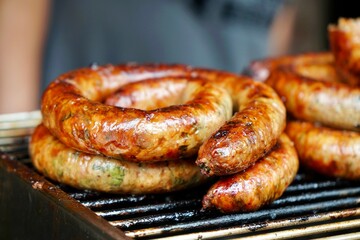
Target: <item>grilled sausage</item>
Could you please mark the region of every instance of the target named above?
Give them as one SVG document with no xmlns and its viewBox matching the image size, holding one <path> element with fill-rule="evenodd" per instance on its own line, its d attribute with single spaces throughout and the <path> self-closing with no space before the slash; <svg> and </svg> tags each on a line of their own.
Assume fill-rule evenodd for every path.
<svg viewBox="0 0 360 240">
<path fill-rule="evenodd" d="M 46 127 L 61 141 L 68 146 L 93 154 L 103 154 L 111 157 L 139 162 L 171 160 L 195 155 L 200 145 L 231 116 L 232 106 L 231 99 L 226 91 L 213 83 L 201 81 L 193 81 L 188 85 L 186 80 L 178 81 L 179 90 L 191 92 L 193 99 L 186 99 L 184 104 L 149 111 L 132 108 L 119 108 L 97 102 L 107 89 L 105 85 L 118 82 L 102 76 L 105 70 L 111 70 L 110 66 L 108 69 L 102 69 L 98 72 L 88 69 L 84 72 L 78 71 L 69 76 L 63 76 L 52 84 L 45 93 L 42 103 L 43 120 Z M 120 69 L 114 68 L 112 73 L 120 79 L 125 73 L 117 75 L 115 71 Z M 170 79 L 162 79 L 170 84 L 175 83 Z"/>
<path fill-rule="evenodd" d="M 231 119 L 216 132 L 200 147 L 196 163 L 201 167 L 203 174 L 210 176 L 215 175 L 229 175 L 246 169 L 263 156 L 275 145 L 285 126 L 286 116 L 286 111 L 280 100 L 274 91 L 264 84 L 250 80 L 245 80 L 238 82 L 228 79 L 221 83 L 232 94 L 234 105 L 238 110 Z"/>
<path fill-rule="evenodd" d="M 357 179 L 359 170 L 357 167 L 359 159 L 358 139 L 360 128 L 360 90 L 358 86 L 360 77 L 360 46 L 359 42 L 360 32 L 360 19 L 340 19 L 338 25 L 330 25 L 328 29 L 332 53 L 304 54 L 255 61 L 250 65 L 248 72 L 259 80 L 264 81 L 275 89 L 282 99 L 290 115 L 299 120 L 308 121 L 308 123 L 288 123 L 287 132 L 294 142 L 299 152 L 300 161 L 306 166 L 329 176 L 353 179 Z M 318 127 L 319 123 L 328 127 Z"/>
<path fill-rule="evenodd" d="M 360 179 L 360 133 L 351 131 L 341 131 L 315 125 L 315 124 L 307 122 L 292 121 L 287 123 L 286 132 L 294 143 L 299 155 L 300 163 L 305 166 L 315 171 L 328 176 L 335 177 L 339 177 L 347 179 Z"/>
<path fill-rule="evenodd" d="M 272 73 L 266 83 L 273 87 L 281 97 L 286 107 L 287 111 L 297 119 L 321 123 L 328 126 L 340 129 L 345 129 L 357 131 L 360 131 L 360 89 L 351 87 L 342 83 L 337 82 L 321 81 L 298 74 L 291 68 L 284 69 L 278 70 Z"/>
<path fill-rule="evenodd" d="M 282 134 L 277 143 L 269 154 L 257 161 L 254 165 L 242 172 L 230 176 L 224 177 L 214 184 L 203 198 L 203 208 L 206 209 L 214 208 L 222 212 L 228 213 L 242 211 L 254 211 L 271 202 L 279 198 L 294 179 L 299 167 L 298 157 L 292 142 L 285 134 Z"/>
<path fill-rule="evenodd" d="M 317 79 L 324 79 L 324 74 L 328 79 L 330 75 L 335 79 L 339 78 L 338 77 L 333 69 L 334 63 L 334 55 L 330 52 L 322 52 L 320 53 L 306 53 L 294 55 L 283 56 L 264 59 L 255 60 L 246 68 L 244 72 L 251 77 L 258 81 L 265 81 L 270 75 L 274 71 L 280 68 L 292 66 L 292 67 L 296 68 L 297 72 L 301 73 L 302 75 L 314 77 L 314 75 L 318 75 Z M 311 74 L 308 72 L 311 71 Z M 304 69 L 304 65 L 306 68 Z M 322 76 L 318 74 L 322 74 Z"/>
<path fill-rule="evenodd" d="M 360 86 L 360 44 L 359 40 L 360 36 L 360 18 L 352 19 L 340 18 L 337 24 L 329 25 L 328 30 L 330 46 L 332 51 L 335 56 L 336 65 L 339 73 L 347 83 L 353 86 Z"/>
<path fill-rule="evenodd" d="M 82 69 L 62 75 L 51 84 L 45 92 L 42 101 L 43 120 L 46 127 L 60 140 L 70 146 L 84 151 L 103 154 L 125 159 L 143 161 L 135 154 L 123 154 L 129 146 L 137 146 L 136 152 L 144 149 L 145 153 L 140 155 L 150 161 L 150 153 L 144 145 L 138 146 L 136 134 L 143 134 L 144 125 L 138 124 L 139 115 L 137 110 L 127 110 L 99 103 L 108 96 L 126 83 L 138 81 L 150 78 L 167 77 L 202 78 L 208 81 L 216 82 L 220 88 L 225 88 L 231 95 L 235 109 L 240 111 L 211 137 L 200 150 L 197 162 L 205 174 L 227 174 L 244 169 L 266 153 L 275 143 L 285 126 L 285 107 L 275 92 L 268 86 L 262 83 L 257 83 L 246 77 L 220 71 L 195 68 L 181 65 L 122 65 L 114 66 L 110 65 L 101 67 Z M 198 133 L 199 129 L 191 126 L 183 131 L 182 137 L 188 138 L 187 133 Z M 167 132 L 163 131 L 165 135 L 153 137 L 157 141 L 154 146 L 160 146 L 167 137 Z M 179 126 L 186 123 L 195 124 L 196 121 L 185 117 Z M 174 121 L 167 121 L 167 126 L 174 126 Z M 169 119 L 163 115 L 158 118 Z M 185 144 L 178 144 L 179 149 Z M 151 158 L 160 159 L 159 155 Z M 154 131 L 153 126 L 149 130 Z M 214 106 L 214 102 L 209 105 Z"/>
<path fill-rule="evenodd" d="M 221 103 L 225 105 L 221 109 L 225 111 L 219 114 L 227 121 L 232 115 L 232 100 L 228 92 L 213 83 L 200 78 L 195 78 L 187 79 L 179 77 L 173 77 L 171 78 L 165 78 L 149 79 L 138 82 L 129 83 L 121 87 L 113 94 L 106 98 L 105 104 L 119 107 L 130 108 L 134 108 L 144 110 L 153 110 L 162 111 L 163 107 L 165 112 L 170 112 L 177 108 L 177 105 L 190 105 L 199 106 L 205 104 L 195 97 L 199 94 L 199 90 L 216 87 L 222 94 L 223 99 Z M 213 126 L 207 126 L 208 131 L 212 132 L 211 127 Z M 201 95 L 202 98 L 208 92 L 204 91 L 204 95 Z M 219 101 L 218 99 L 214 98 L 213 101 Z M 206 115 L 210 118 L 213 116 Z M 224 124 L 224 119 L 222 124 Z"/>
<path fill-rule="evenodd" d="M 255 61 L 250 66 L 248 72 L 254 75 L 259 80 L 264 81 L 276 90 L 285 104 L 287 111 L 293 116 L 298 119 L 315 122 L 320 122 L 328 126 L 344 129 L 359 131 L 360 125 L 360 89 L 351 87 L 341 83 L 342 79 L 336 73 L 333 56 L 329 53 L 309 53 L 303 54 Z M 260 78 L 261 72 L 267 72 L 266 77 Z"/>
<path fill-rule="evenodd" d="M 231 120 L 222 127 L 208 140 L 204 143 L 199 152 L 197 163 L 202 169 L 204 174 L 209 175 L 228 175 L 245 169 L 266 153 L 274 144 L 276 140 L 273 136 L 277 136 L 284 127 L 277 124 L 282 121 L 280 113 L 284 109 L 273 109 L 267 106 L 275 99 L 273 91 L 269 91 L 269 88 L 262 84 L 251 82 L 250 79 L 239 81 L 235 78 L 229 78 L 219 85 L 222 86 L 230 92 L 237 109 L 241 106 L 240 113 L 236 113 Z M 143 109 L 148 108 L 156 108 L 160 106 L 164 106 L 172 100 L 176 100 L 171 93 L 173 89 L 176 85 L 173 83 L 169 86 L 161 86 L 163 82 L 151 80 L 150 84 L 146 81 L 129 84 L 122 88 L 118 92 L 107 99 L 106 103 L 124 107 L 135 107 Z M 151 86 L 153 91 L 149 91 L 148 87 L 142 87 L 144 83 Z M 162 93 L 161 89 L 170 89 Z M 155 101 L 149 101 L 150 98 Z"/>
<path fill-rule="evenodd" d="M 68 147 L 63 144 L 50 134 L 48 130 L 41 124 L 35 130 L 30 143 L 30 153 L 32 161 L 35 167 L 46 176 L 56 181 L 81 189 L 89 189 L 99 191 L 112 193 L 135 194 L 158 193 L 175 191 L 197 185 L 206 181 L 206 177 L 202 175 L 199 168 L 195 165 L 194 160 L 167 161 L 154 163 L 137 163 L 114 159 L 102 156 L 83 153 Z"/>
<path fill-rule="evenodd" d="M 291 56 L 285 56 L 274 58 L 265 59 L 258 60 L 253 62 L 246 71 L 248 74 L 258 80 L 263 81 L 269 77 L 270 73 L 281 66 L 298 65 L 302 65 L 307 63 L 316 64 L 317 61 L 323 62 L 329 60 L 333 62 L 338 74 L 336 78 L 353 86 L 360 86 L 360 43 L 358 39 L 360 38 L 360 18 L 353 19 L 347 18 L 340 18 L 337 24 L 330 24 L 328 27 L 328 35 L 331 51 L 327 53 L 308 53 Z"/>
<path fill-rule="evenodd" d="M 268 91 L 268 88 L 261 84 L 246 80 L 238 81 L 235 78 L 229 78 L 218 85 L 226 88 L 232 95 L 238 109 L 240 103 L 243 108 L 240 114 L 236 113 L 234 117 L 205 143 L 199 152 L 198 164 L 203 169 L 203 173 L 207 175 L 226 175 L 243 170 L 253 163 L 267 152 L 274 144 L 275 138 L 270 139 L 264 137 L 277 135 L 281 129 L 276 129 L 277 123 L 283 119 L 275 119 L 279 115 L 266 105 L 266 97 L 273 98 L 273 91 Z M 170 84 L 164 87 L 164 81 L 156 80 L 148 80 L 125 85 L 115 94 L 108 97 L 105 103 L 123 107 L 133 107 L 151 109 L 170 104 L 178 104 L 177 97 L 170 100 L 174 94 L 170 94 L 177 85 L 175 81 L 166 81 Z M 265 134 L 266 129 L 273 131 L 270 135 Z M 256 144 L 257 139 L 262 139 L 261 145 Z M 237 157 L 240 150 L 243 158 Z M 256 112 L 253 105 L 257 101 Z M 252 106 L 248 109 L 246 105 Z M 189 94 L 189 91 L 182 91 Z M 169 91 L 164 91 L 164 89 L 169 89 Z"/>
</svg>

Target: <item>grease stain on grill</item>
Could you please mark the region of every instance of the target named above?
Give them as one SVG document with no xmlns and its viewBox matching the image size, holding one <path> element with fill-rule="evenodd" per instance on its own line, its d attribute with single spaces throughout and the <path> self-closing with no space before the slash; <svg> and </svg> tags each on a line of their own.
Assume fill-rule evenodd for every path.
<svg viewBox="0 0 360 240">
<path fill-rule="evenodd" d="M 267 227 L 268 225 L 268 223 L 266 222 L 262 222 L 264 223 L 256 224 L 251 224 L 248 226 L 248 230 L 252 232 L 254 232 L 262 229 Z"/>
</svg>

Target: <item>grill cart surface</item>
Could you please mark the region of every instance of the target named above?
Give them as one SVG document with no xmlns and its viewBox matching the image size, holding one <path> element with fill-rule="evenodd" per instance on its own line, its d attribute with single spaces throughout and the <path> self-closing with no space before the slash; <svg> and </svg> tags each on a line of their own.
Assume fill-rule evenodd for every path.
<svg viewBox="0 0 360 240">
<path fill-rule="evenodd" d="M 36 112 L 0 115 L 0 237 L 6 239 L 122 239 L 129 238 L 152 239 L 207 239 L 216 238 L 231 239 L 235 238 L 248 239 L 315 239 L 319 238 L 338 239 L 360 239 L 360 182 L 331 179 L 301 170 L 293 182 L 282 197 L 268 206 L 252 213 L 223 214 L 216 212 L 201 210 L 201 200 L 208 186 L 203 186 L 193 189 L 170 194 L 127 196 L 78 190 L 50 181 L 36 172 L 29 159 L 27 147 L 32 130 L 41 120 L 40 112 Z"/>
</svg>

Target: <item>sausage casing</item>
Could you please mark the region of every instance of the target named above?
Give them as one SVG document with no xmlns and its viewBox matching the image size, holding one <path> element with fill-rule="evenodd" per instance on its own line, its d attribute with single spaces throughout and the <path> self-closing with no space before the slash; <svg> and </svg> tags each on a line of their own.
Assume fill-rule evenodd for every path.
<svg viewBox="0 0 360 240">
<path fill-rule="evenodd" d="M 213 78 L 222 79 L 222 82 L 218 82 L 218 87 L 222 87 L 230 93 L 234 106 L 235 115 L 211 136 L 201 147 L 198 154 L 197 164 L 201 167 L 204 174 L 209 175 L 228 175 L 245 169 L 269 151 L 275 143 L 277 138 L 284 129 L 285 117 L 285 110 L 280 100 L 274 91 L 270 88 L 262 83 L 255 82 L 248 78 L 235 76 L 228 74 L 223 76 L 218 76 Z M 167 103 L 172 102 L 169 98 L 172 94 L 167 91 L 163 91 L 156 96 L 144 97 L 153 93 L 147 89 L 151 86 L 156 94 L 160 80 L 152 80 L 148 87 L 141 87 L 143 82 L 129 84 L 122 88 L 118 92 L 107 99 L 107 103 L 125 107 L 145 107 L 152 108 L 165 105 L 164 101 Z M 173 79 L 172 84 L 172 88 L 176 85 Z M 161 89 L 171 89 L 169 86 Z M 211 126 L 208 126 L 208 131 L 211 131 Z M 165 100 L 161 98 L 165 95 Z M 154 99 L 154 101 L 149 101 L 149 99 Z M 201 71 L 200 75 L 205 73 Z M 208 74 L 212 76 L 210 71 Z"/>
<path fill-rule="evenodd" d="M 345 82 L 353 86 L 360 86 L 360 44 L 359 40 L 360 34 L 360 18 L 356 19 L 352 19 L 340 18 L 337 24 L 333 24 L 329 25 L 328 30 L 329 39 L 330 45 L 332 52 L 335 56 L 336 65 L 338 72 L 342 77 Z"/>
<path fill-rule="evenodd" d="M 30 143 L 30 153 L 32 161 L 35 167 L 46 176 L 54 180 L 76 188 L 93 190 L 112 193 L 135 194 L 158 193 L 174 191 L 191 187 L 205 182 L 207 178 L 202 175 L 199 168 L 194 164 L 194 160 L 167 161 L 154 163 L 137 163 L 114 159 L 98 155 L 94 155 L 83 153 L 68 147 L 63 144 L 50 134 L 50 132 L 41 124 L 35 130 Z"/>
<path fill-rule="evenodd" d="M 280 197 L 296 176 L 299 167 L 299 163 L 296 151 L 292 143 L 286 134 L 282 134 L 272 151 L 253 165 L 244 171 L 231 176 L 223 177 L 211 187 L 203 199 L 203 208 L 208 209 L 213 208 L 226 213 L 242 211 L 254 211 L 271 202 Z"/>
<path fill-rule="evenodd" d="M 173 77 L 200 78 L 218 84 L 219 88 L 225 88 L 232 98 L 233 105 L 238 113 L 210 138 L 200 152 L 197 162 L 205 174 L 210 175 L 216 174 L 220 175 L 232 173 L 246 168 L 271 149 L 285 127 L 286 113 L 285 108 L 275 91 L 265 84 L 253 81 L 249 78 L 230 73 L 214 70 L 195 68 L 182 65 L 142 65 L 131 64 L 115 66 L 112 65 L 81 69 L 61 75 L 46 90 L 42 99 L 42 110 L 44 125 L 60 140 L 67 145 L 86 152 L 108 155 L 135 161 L 144 161 L 136 153 L 121 154 L 132 146 L 136 146 L 135 153 L 147 148 L 138 143 L 149 144 L 148 140 L 161 141 L 154 145 L 159 147 L 165 141 L 164 136 L 158 136 L 144 140 L 137 136 L 143 134 L 143 124 L 138 123 L 140 113 L 136 110 L 128 111 L 104 104 L 101 102 L 120 87 L 130 82 L 140 81 L 150 78 Z M 200 129 L 193 126 L 197 120 L 189 119 L 184 115 L 179 126 L 184 122 L 188 124 L 183 131 L 178 131 L 182 138 L 187 138 L 187 134 L 192 132 L 197 133 Z M 172 156 L 160 157 L 152 156 L 150 151 L 146 150 L 142 155 L 148 160 L 159 160 L 170 159 Z M 173 125 L 172 117 L 160 113 L 159 117 L 167 121 L 164 126 Z M 154 115 L 142 113 L 145 122 Z M 181 153 L 183 144 L 175 144 Z M 210 102 L 210 106 L 227 104 Z M 180 154 L 173 154 L 173 158 L 178 158 Z M 148 128 L 149 132 L 153 132 L 154 128 Z"/>
<path fill-rule="evenodd" d="M 319 122 L 327 126 L 342 129 L 346 129 L 356 131 L 360 131 L 360 89 L 351 87 L 340 82 L 322 81 L 308 77 L 299 74 L 291 68 L 275 70 L 265 82 L 273 87 L 284 101 L 287 111 L 291 113 L 295 118 L 312 122 Z"/>
<path fill-rule="evenodd" d="M 286 132 L 294 143 L 299 155 L 300 163 L 308 168 L 325 175 L 333 177 L 339 177 L 349 179 L 360 179 L 360 133 L 351 131 L 343 131 L 331 129 L 326 127 L 318 126 L 312 123 L 296 121 L 291 121 L 287 123 Z"/>
<path fill-rule="evenodd" d="M 141 80 L 149 75 L 157 75 L 151 72 L 140 72 L 138 77 L 129 74 L 136 69 L 129 69 L 127 73 L 122 75 L 120 71 L 127 71 L 126 66 L 110 68 L 96 70 L 87 69 L 83 71 L 79 70 L 62 76 L 50 85 L 44 94 L 42 101 L 42 111 L 44 124 L 52 134 L 65 144 L 81 151 L 93 154 L 102 154 L 110 157 L 138 162 L 149 162 L 178 159 L 195 155 L 200 145 L 231 116 L 232 103 L 229 94 L 222 88 L 217 87 L 214 83 L 202 81 L 197 83 L 187 84 L 187 81 L 182 81 L 182 85 L 190 85 L 195 97 L 183 104 L 149 111 L 133 108 L 120 108 L 104 104 L 99 101 L 110 93 L 112 88 L 116 89 L 126 82 Z M 105 72 L 111 76 L 104 76 Z M 162 73 L 160 67 L 159 74 Z"/>
<path fill-rule="evenodd" d="M 198 156 L 196 163 L 202 168 L 202 172 L 207 175 L 229 175 L 244 170 L 266 154 L 275 144 L 285 126 L 286 110 L 277 94 L 270 88 L 264 84 L 245 79 L 239 82 L 234 82 L 229 79 L 221 83 L 232 93 L 234 105 L 238 110 L 230 120 L 217 131 L 200 147 Z"/>
</svg>

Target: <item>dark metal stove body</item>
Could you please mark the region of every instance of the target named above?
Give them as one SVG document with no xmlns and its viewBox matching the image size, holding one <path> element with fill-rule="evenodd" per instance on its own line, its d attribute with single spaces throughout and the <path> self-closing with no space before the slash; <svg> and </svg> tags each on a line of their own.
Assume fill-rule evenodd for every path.
<svg viewBox="0 0 360 240">
<path fill-rule="evenodd" d="M 282 197 L 269 206 L 258 211 L 249 213 L 225 214 L 201 210 L 201 199 L 208 186 L 170 194 L 129 196 L 106 194 L 78 190 L 49 181 L 37 173 L 31 165 L 27 150 L 28 140 L 33 128 L 40 120 L 40 114 L 36 112 L 0 116 L 0 236 L 9 239 L 120 239 L 125 238 L 160 239 L 199 239 L 218 238 L 231 239 L 235 238 L 248 239 L 314 239 L 328 237 L 332 239 L 360 239 L 360 186 L 359 182 L 330 179 L 300 170 L 295 180 Z"/>
</svg>

